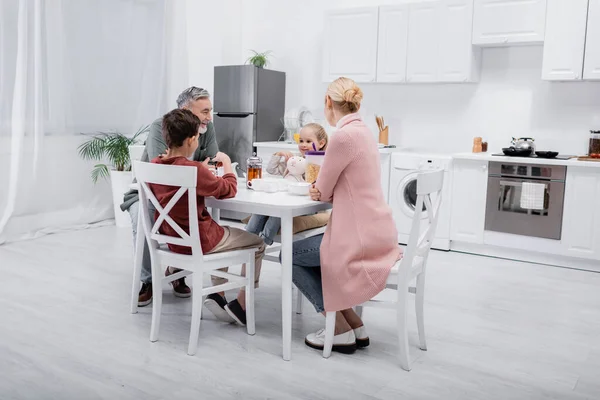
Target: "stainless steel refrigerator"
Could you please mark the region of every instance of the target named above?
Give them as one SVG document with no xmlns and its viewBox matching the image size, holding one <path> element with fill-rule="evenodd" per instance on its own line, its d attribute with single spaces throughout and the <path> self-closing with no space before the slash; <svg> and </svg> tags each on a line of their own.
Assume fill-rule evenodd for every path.
<svg viewBox="0 0 600 400">
<path fill-rule="evenodd" d="M 284 131 L 282 121 L 285 110 L 285 90 L 286 76 L 284 72 L 258 68 L 252 65 L 239 65 L 237 66 L 218 66 L 214 68 L 214 124 L 219 150 L 229 155 L 233 162 L 239 162 L 238 175 L 246 170 L 246 160 L 255 150 L 253 142 L 277 141 Z"/>
</svg>

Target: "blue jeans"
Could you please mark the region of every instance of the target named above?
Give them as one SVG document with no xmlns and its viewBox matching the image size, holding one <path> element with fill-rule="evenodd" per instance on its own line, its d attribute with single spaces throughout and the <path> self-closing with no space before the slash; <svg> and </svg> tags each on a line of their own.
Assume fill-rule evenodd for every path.
<svg viewBox="0 0 600 400">
<path fill-rule="evenodd" d="M 280 218 L 260 215 L 252 215 L 246 227 L 246 231 L 257 235 L 262 238 L 267 245 L 272 245 L 275 237 L 279 232 L 281 224 Z"/>
<path fill-rule="evenodd" d="M 324 312 L 320 259 L 320 246 L 323 238 L 323 234 L 304 239 L 293 243 L 292 259 L 293 267 L 293 282 L 296 286 L 313 305 L 318 313 Z"/>
</svg>

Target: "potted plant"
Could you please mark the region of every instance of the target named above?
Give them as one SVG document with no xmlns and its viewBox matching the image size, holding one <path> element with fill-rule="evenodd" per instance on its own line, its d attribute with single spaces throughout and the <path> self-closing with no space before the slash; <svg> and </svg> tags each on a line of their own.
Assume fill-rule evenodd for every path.
<svg viewBox="0 0 600 400">
<path fill-rule="evenodd" d="M 268 57 L 271 53 L 271 51 L 268 51 L 261 53 L 256 52 L 258 51 L 252 50 L 253 55 L 247 59 L 247 63 L 252 64 L 258 68 L 262 68 L 266 67 L 269 63 Z"/>
<path fill-rule="evenodd" d="M 97 183 L 99 179 L 107 179 L 110 177 L 116 225 L 122 227 L 130 226 L 130 219 L 119 207 L 123 200 L 123 196 L 129 189 L 130 184 L 132 183 L 131 162 L 129 152 L 129 146 L 136 144 L 139 137 L 150 129 L 148 125 L 139 129 L 133 136 L 129 137 L 119 132 L 100 132 L 87 141 L 81 144 L 78 148 L 79 156 L 85 160 L 103 161 L 107 162 L 96 164 L 91 172 L 92 182 Z"/>
</svg>

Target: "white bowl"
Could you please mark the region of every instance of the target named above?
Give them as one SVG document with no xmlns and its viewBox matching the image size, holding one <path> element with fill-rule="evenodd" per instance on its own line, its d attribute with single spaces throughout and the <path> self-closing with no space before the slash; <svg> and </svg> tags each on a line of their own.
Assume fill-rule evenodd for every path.
<svg viewBox="0 0 600 400">
<path fill-rule="evenodd" d="M 288 189 L 289 193 L 297 195 L 308 195 L 310 190 L 311 184 L 306 182 L 290 182 L 288 185 Z"/>
</svg>

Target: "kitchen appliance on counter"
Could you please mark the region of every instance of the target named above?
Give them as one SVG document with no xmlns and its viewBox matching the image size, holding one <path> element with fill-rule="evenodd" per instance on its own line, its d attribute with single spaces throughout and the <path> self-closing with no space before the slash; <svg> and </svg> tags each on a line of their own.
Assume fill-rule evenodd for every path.
<svg viewBox="0 0 600 400">
<path fill-rule="evenodd" d="M 283 130 L 282 121 L 285 110 L 285 92 L 286 76 L 284 72 L 258 68 L 252 65 L 237 65 L 233 66 L 215 66 L 214 71 L 214 123 L 219 149 L 230 156 L 231 160 L 238 163 L 237 173 L 240 177 L 246 170 L 246 161 L 255 151 L 253 143 L 259 141 L 277 141 Z"/>
<path fill-rule="evenodd" d="M 494 162 L 490 162 L 489 167 L 485 222 L 485 230 L 527 236 L 559 240 L 561 235 L 566 173 L 566 166 Z"/>
</svg>

